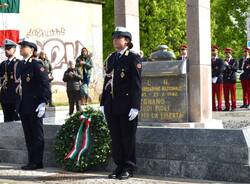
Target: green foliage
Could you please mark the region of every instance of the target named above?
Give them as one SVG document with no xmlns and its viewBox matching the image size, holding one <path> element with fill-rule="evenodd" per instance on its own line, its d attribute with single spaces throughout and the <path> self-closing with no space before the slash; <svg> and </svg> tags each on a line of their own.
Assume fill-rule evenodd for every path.
<svg viewBox="0 0 250 184">
<path fill-rule="evenodd" d="M 88 149 L 86 153 L 81 157 L 79 166 L 76 166 L 76 160 L 64 160 L 65 157 L 73 147 L 76 135 L 80 126 L 82 122 L 79 118 L 82 112 L 78 112 L 68 119 L 67 119 L 65 123 L 61 128 L 57 136 L 55 141 L 54 148 L 57 163 L 61 165 L 65 169 L 69 171 L 85 171 L 93 167 L 98 166 L 107 162 L 110 154 L 110 138 L 109 133 L 106 122 L 101 112 L 97 111 L 90 107 L 89 107 L 84 110 L 85 114 L 92 117 L 90 128 L 90 144 Z"/>
<path fill-rule="evenodd" d="M 234 56 L 240 57 L 242 53 L 242 47 L 246 46 L 247 37 L 246 30 L 246 18 L 247 18 L 250 6 L 250 0 L 239 0 L 235 1 L 229 0 L 211 0 L 211 8 L 212 30 L 212 43 L 218 45 L 221 49 L 222 54 L 223 52 L 223 48 L 230 47 L 234 49 Z"/>
<path fill-rule="evenodd" d="M 115 28 L 114 21 L 114 0 L 106 0 L 103 9 L 103 48 L 104 48 L 103 52 L 103 56 L 104 60 L 114 49 L 113 48 L 112 40 L 112 36 L 111 35 Z"/>
<path fill-rule="evenodd" d="M 140 6 L 140 32 L 141 50 L 143 50 L 146 56 L 149 56 L 152 51 L 160 44 L 167 44 L 178 56 L 179 50 L 179 45 L 186 42 L 186 0 L 139 0 Z M 242 52 L 242 47 L 246 45 L 246 17 L 250 10 L 250 0 L 211 0 L 211 23 L 212 43 L 218 45 L 221 49 L 220 54 L 223 54 L 223 48 L 228 47 L 232 47 L 235 51 L 234 56 L 239 58 Z M 112 52 L 113 50 L 111 34 L 114 29 L 114 0 L 107 0 L 103 10 L 104 47 L 104 58 L 108 56 L 108 53 Z"/>
<path fill-rule="evenodd" d="M 146 56 L 149 56 L 152 51 L 160 44 L 166 44 L 170 48 L 178 52 L 180 44 L 186 43 L 186 30 L 185 7 L 185 0 L 140 0 L 140 32 L 141 48 L 144 52 Z"/>
</svg>

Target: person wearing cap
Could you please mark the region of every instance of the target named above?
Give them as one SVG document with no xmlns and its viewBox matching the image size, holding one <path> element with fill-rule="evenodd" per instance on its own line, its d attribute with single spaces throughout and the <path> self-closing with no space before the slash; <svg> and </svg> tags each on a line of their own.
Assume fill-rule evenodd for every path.
<svg viewBox="0 0 250 184">
<path fill-rule="evenodd" d="M 20 82 L 17 78 L 16 75 L 16 69 L 19 62 L 19 60 L 14 56 L 16 51 L 16 48 L 17 44 L 13 41 L 8 39 L 4 39 L 3 43 L 5 50 L 5 55 L 7 58 L 7 60 L 3 61 L 0 65 L 1 90 L 0 93 L 0 100 L 4 116 L 4 122 L 7 122 L 16 121 L 20 119 L 18 114 L 18 110 L 17 108 L 18 104 L 20 101 L 20 97 L 16 92 L 16 90 Z"/>
<path fill-rule="evenodd" d="M 212 76 L 212 110 L 215 111 L 222 111 L 222 103 L 223 85 L 223 79 L 224 63 L 222 59 L 218 57 L 218 53 L 219 47 L 215 45 L 214 44 L 211 48 L 211 66 L 212 72 L 211 70 Z M 216 98 L 217 100 L 217 107 L 216 104 Z"/>
<path fill-rule="evenodd" d="M 223 73 L 223 88 L 225 104 L 225 108 L 224 111 L 229 111 L 230 109 L 230 105 L 229 96 L 231 96 L 231 111 L 234 111 L 236 108 L 236 78 L 237 80 L 236 74 L 238 67 L 238 63 L 234 58 L 233 60 L 232 53 L 233 52 L 232 48 L 225 48 L 224 50 L 225 56 L 224 65 L 225 69 Z"/>
<path fill-rule="evenodd" d="M 82 75 L 81 95 L 82 97 L 82 104 L 85 105 L 87 104 L 89 97 L 88 91 L 91 75 L 92 70 L 93 66 L 93 64 L 91 56 L 87 48 L 83 47 L 81 51 L 81 55 L 76 59 L 76 67 L 81 71 Z"/>
<path fill-rule="evenodd" d="M 182 44 L 180 47 L 180 53 L 181 55 L 176 59 L 179 60 L 183 60 L 183 61 L 187 60 L 188 50 L 187 49 L 187 45 L 186 44 Z"/>
<path fill-rule="evenodd" d="M 243 105 L 240 106 L 240 108 L 248 108 L 250 104 L 250 93 L 249 95 L 250 85 L 248 88 L 248 86 L 250 83 L 250 78 L 248 78 L 247 69 L 246 71 L 245 65 L 246 61 L 250 58 L 250 49 L 248 47 L 244 47 L 246 48 L 243 48 L 244 53 L 243 54 L 243 58 L 240 59 L 239 64 L 239 68 L 238 68 L 241 74 L 240 75 L 240 79 L 242 87 L 243 95 Z"/>
<path fill-rule="evenodd" d="M 113 45 L 116 51 L 111 54 L 106 61 L 105 68 L 105 76 L 102 96 L 100 106 L 101 104 L 101 111 L 103 111 L 109 127 L 112 143 L 112 156 L 117 168 L 107 177 L 114 179 L 116 178 L 121 179 L 127 179 L 133 176 L 136 166 L 136 156 L 135 152 L 136 134 L 138 119 L 138 114 L 140 109 L 141 99 L 141 76 L 142 62 L 140 56 L 129 50 L 134 46 L 131 42 L 133 36 L 124 27 L 119 27 L 112 33 Z"/>
<path fill-rule="evenodd" d="M 32 39 L 28 38 L 24 38 L 19 42 L 20 48 L 20 55 L 24 57 L 19 68 L 19 73 L 21 80 L 22 92 L 22 96 L 20 106 L 20 115 L 22 123 L 26 144 L 28 152 L 28 164 L 21 167 L 24 170 L 33 170 L 43 168 L 44 139 L 43 128 L 43 118 L 45 115 L 45 108 L 48 101 L 50 93 L 49 82 L 48 74 L 41 61 L 34 58 L 34 54 L 37 50 L 36 43 Z"/>
</svg>

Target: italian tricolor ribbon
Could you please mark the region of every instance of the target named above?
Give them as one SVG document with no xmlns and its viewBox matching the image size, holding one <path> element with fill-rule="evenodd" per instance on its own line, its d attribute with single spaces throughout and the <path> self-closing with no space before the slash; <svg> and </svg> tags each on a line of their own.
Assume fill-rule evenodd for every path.
<svg viewBox="0 0 250 184">
<path fill-rule="evenodd" d="M 90 138 L 90 131 L 89 129 L 91 121 L 91 118 L 86 116 L 84 114 L 80 116 L 80 120 L 82 120 L 82 122 L 77 133 L 74 145 L 71 151 L 66 155 L 65 160 L 68 159 L 76 159 L 77 161 L 77 165 L 79 165 L 79 163 L 81 156 L 85 153 L 89 146 Z"/>
</svg>

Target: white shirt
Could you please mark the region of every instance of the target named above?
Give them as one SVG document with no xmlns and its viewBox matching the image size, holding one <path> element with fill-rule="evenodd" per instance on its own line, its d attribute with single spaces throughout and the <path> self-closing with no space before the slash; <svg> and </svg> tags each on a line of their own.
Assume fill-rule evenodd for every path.
<svg viewBox="0 0 250 184">
<path fill-rule="evenodd" d="M 129 47 L 125 47 L 124 49 L 118 52 L 118 54 L 119 52 L 122 56 L 128 48 Z"/>
<path fill-rule="evenodd" d="M 13 55 L 12 57 L 7 59 L 8 62 L 6 63 L 9 64 L 15 57 Z"/>
<path fill-rule="evenodd" d="M 24 64 L 26 64 L 30 58 L 31 56 L 26 57 L 28 58 L 22 58 L 25 60 Z"/>
</svg>

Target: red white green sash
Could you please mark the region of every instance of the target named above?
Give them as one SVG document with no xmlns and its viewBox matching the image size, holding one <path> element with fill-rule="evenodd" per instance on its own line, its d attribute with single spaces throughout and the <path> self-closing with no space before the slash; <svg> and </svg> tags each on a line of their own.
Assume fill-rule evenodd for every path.
<svg viewBox="0 0 250 184">
<path fill-rule="evenodd" d="M 80 116 L 80 121 L 81 119 L 83 123 L 81 124 L 77 133 L 74 145 L 71 151 L 66 155 L 65 160 L 68 159 L 76 159 L 77 161 L 77 165 L 79 165 L 79 163 L 81 156 L 85 153 L 89 146 L 90 138 L 90 132 L 89 128 L 90 126 L 91 120 L 90 116 L 88 119 L 84 114 Z"/>
</svg>

